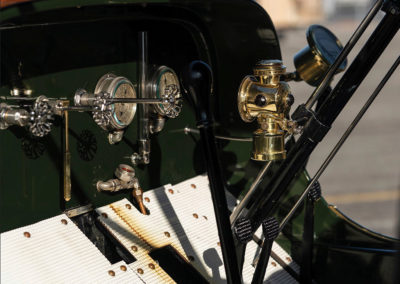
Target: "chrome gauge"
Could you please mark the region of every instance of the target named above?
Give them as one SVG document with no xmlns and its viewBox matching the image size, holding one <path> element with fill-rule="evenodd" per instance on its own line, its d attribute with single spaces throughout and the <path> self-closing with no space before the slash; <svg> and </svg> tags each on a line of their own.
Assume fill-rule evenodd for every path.
<svg viewBox="0 0 400 284">
<path fill-rule="evenodd" d="M 175 72 L 171 68 L 164 66 L 160 66 L 156 71 L 151 78 L 150 87 L 150 94 L 152 98 L 162 99 L 164 103 L 154 104 L 153 107 L 154 111 L 160 115 L 165 116 L 170 118 L 174 118 L 178 116 L 180 112 L 182 107 L 180 87 L 178 78 Z"/>
<path fill-rule="evenodd" d="M 102 128 L 109 131 L 116 130 L 120 130 L 128 126 L 133 120 L 136 110 L 136 103 L 112 103 L 110 104 L 101 104 L 106 105 L 107 111 L 101 109 L 93 114 L 96 121 Z M 130 98 L 136 98 L 136 93 L 132 83 L 126 77 L 117 77 L 116 75 L 109 73 L 100 78 L 97 84 L 94 92 L 97 96 L 97 100 L 104 100 Z"/>
</svg>

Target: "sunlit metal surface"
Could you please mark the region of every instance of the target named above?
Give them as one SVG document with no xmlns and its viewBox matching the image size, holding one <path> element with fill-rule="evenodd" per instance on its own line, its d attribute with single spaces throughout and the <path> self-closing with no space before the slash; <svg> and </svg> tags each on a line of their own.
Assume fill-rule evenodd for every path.
<svg viewBox="0 0 400 284">
<path fill-rule="evenodd" d="M 34 224 L 23 227 L 1 234 L 1 283 L 129 283 L 142 283 L 139 277 L 128 266 L 124 261 L 111 264 L 92 243 L 66 215 L 63 214 Z M 126 267 L 124 271 L 122 266 Z"/>
<path fill-rule="evenodd" d="M 145 270 L 140 276 L 145 282 L 154 283 L 156 278 L 169 283 L 173 282 L 168 276 L 148 254 L 151 250 L 170 245 L 187 261 L 191 264 L 209 281 L 213 283 L 226 283 L 225 271 L 222 265 L 222 255 L 207 176 L 199 176 L 175 185 L 167 185 L 144 193 L 143 196 L 145 205 L 150 212 L 149 216 L 141 214 L 128 200 L 124 199 L 97 209 L 101 222 L 120 243 L 138 260 L 129 266 L 134 270 L 140 269 Z M 274 259 L 270 259 L 265 279 L 269 283 L 297 283 Z M 254 242 L 250 242 L 246 253 L 243 274 L 244 283 L 250 283 L 254 272 L 253 264 L 259 253 L 258 245 Z M 273 249 L 275 253 L 296 271 L 298 267 L 278 244 L 274 243 Z M 228 195 L 229 208 L 235 207 L 236 201 L 233 197 Z M 149 269 L 148 263 L 156 264 L 156 269 Z M 214 257 L 208 257 L 211 251 Z"/>
</svg>

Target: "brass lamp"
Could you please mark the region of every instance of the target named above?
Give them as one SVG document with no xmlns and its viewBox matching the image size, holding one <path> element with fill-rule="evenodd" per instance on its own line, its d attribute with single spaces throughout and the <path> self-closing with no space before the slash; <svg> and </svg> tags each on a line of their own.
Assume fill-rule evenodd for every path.
<svg viewBox="0 0 400 284">
<path fill-rule="evenodd" d="M 253 134 L 253 148 L 251 156 L 253 160 L 263 161 L 280 160 L 286 158 L 286 151 L 284 147 L 284 140 L 286 131 L 290 128 L 291 122 L 286 118 L 294 101 L 288 84 L 280 80 L 281 75 L 285 74 L 286 68 L 280 60 L 262 60 L 257 63 L 253 70 L 254 75 L 246 76 L 243 80 L 239 88 L 238 95 L 238 108 L 241 118 L 246 122 L 253 122 L 256 118 L 260 126 Z"/>
</svg>

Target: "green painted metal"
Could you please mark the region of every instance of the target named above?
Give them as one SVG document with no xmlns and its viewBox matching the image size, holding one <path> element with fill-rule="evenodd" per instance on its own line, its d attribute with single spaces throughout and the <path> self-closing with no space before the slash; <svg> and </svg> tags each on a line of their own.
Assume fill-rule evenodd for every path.
<svg viewBox="0 0 400 284">
<path fill-rule="evenodd" d="M 138 80 L 138 31 L 147 30 L 149 34 L 149 58 L 151 64 L 169 66 L 179 74 L 185 65 L 195 59 L 205 60 L 213 67 L 214 77 L 213 109 L 220 134 L 246 137 L 250 137 L 253 126 L 242 122 L 236 110 L 236 92 L 243 77 L 251 72 L 253 64 L 260 59 L 277 59 L 281 58 L 278 39 L 268 15 L 255 3 L 246 1 L 114 1 L 96 0 L 84 1 L 51 0 L 30 2 L 0 10 L 1 55 L 0 96 L 8 95 L 10 88 L 22 86 L 34 90 L 33 96 L 44 95 L 54 98 L 72 98 L 76 89 L 83 87 L 93 92 L 97 80 L 106 73 L 111 72 L 126 77 L 136 84 Z M 2 232 L 38 221 L 56 215 L 69 208 L 90 203 L 97 207 L 124 198 L 131 198 L 129 190 L 114 194 L 98 193 L 95 189 L 95 182 L 112 178 L 115 168 L 121 163 L 130 163 L 129 156 L 137 150 L 137 116 L 127 129 L 123 141 L 115 145 L 108 144 L 107 134 L 98 127 L 88 113 L 70 113 L 70 140 L 72 171 L 72 200 L 66 204 L 62 198 L 62 168 L 63 122 L 60 117 L 55 120 L 52 132 L 44 138 L 33 138 L 26 129 L 15 127 L 0 131 L 0 231 Z M 369 231 L 348 219 L 322 200 L 316 204 L 314 276 L 319 283 L 390 283 L 390 273 L 394 271 L 394 248 L 398 241 Z M 195 128 L 194 113 L 186 103 L 179 118 L 167 120 L 165 129 L 161 133 L 151 136 L 151 164 L 135 168 L 141 185 L 145 190 L 169 183 L 175 183 L 205 172 L 197 134 L 184 135 L 184 126 Z M 220 141 L 218 146 L 230 190 L 237 196 L 244 194 L 263 165 L 250 160 L 251 143 Z M 278 240 L 296 260 L 300 261 L 303 217 L 303 209 L 296 216 L 285 229 Z M 305 171 L 300 173 L 275 213 L 279 219 L 286 214 L 304 189 L 309 179 Z M 268 182 L 267 178 L 259 185 L 265 187 Z M 367 268 L 371 277 L 362 272 Z"/>
</svg>

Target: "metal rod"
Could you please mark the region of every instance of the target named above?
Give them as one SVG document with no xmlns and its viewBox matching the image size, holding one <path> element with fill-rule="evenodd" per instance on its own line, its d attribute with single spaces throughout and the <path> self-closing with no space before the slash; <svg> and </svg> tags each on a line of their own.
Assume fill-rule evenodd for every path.
<svg viewBox="0 0 400 284">
<path fill-rule="evenodd" d="M 231 227 L 232 226 L 233 226 L 240 215 L 240 214 L 246 207 L 253 196 L 255 192 L 256 189 L 261 182 L 272 164 L 272 161 L 268 161 L 263 167 L 258 174 L 256 178 L 252 184 L 250 188 L 244 197 L 235 209 L 230 216 Z"/>
<path fill-rule="evenodd" d="M 263 243 L 262 248 L 255 271 L 253 275 L 252 284 L 259 284 L 263 283 L 263 281 L 266 271 L 270 255 L 272 250 L 273 240 L 265 239 Z"/>
<path fill-rule="evenodd" d="M 334 63 L 330 67 L 327 72 L 323 80 L 314 91 L 306 103 L 306 107 L 309 111 L 320 96 L 329 85 L 331 81 L 337 70 L 345 59 L 366 29 L 369 25 L 372 20 L 378 12 L 382 6 L 383 0 L 378 0 L 373 6 L 365 17 L 360 24 L 343 49 L 336 59 Z"/>
<path fill-rule="evenodd" d="M 138 108 L 139 112 L 139 117 L 138 122 L 139 124 L 138 129 L 139 159 L 138 163 L 149 164 L 150 162 L 150 141 L 149 134 L 149 106 L 146 104 L 139 104 Z M 147 75 L 148 51 L 148 34 L 145 30 L 139 33 L 139 43 L 140 47 L 139 62 L 139 99 L 147 99 L 146 85 Z"/>
<path fill-rule="evenodd" d="M 69 122 L 68 111 L 64 111 L 65 133 L 65 139 L 64 160 L 64 200 L 68 202 L 71 198 L 71 157 L 69 149 L 69 132 L 68 134 L 69 126 Z M 67 102 L 66 100 L 65 105 L 69 104 L 68 100 Z"/>
<path fill-rule="evenodd" d="M 119 103 L 130 103 L 149 104 L 167 104 L 170 102 L 166 102 L 162 99 L 152 98 L 113 98 L 109 99 L 106 99 L 106 100 L 108 104 Z"/>
<path fill-rule="evenodd" d="M 94 111 L 96 110 L 92 107 L 80 106 L 69 106 L 65 107 L 62 107 L 62 111 L 77 111 L 81 112 L 86 111 Z"/>
<path fill-rule="evenodd" d="M 32 98 L 34 97 L 20 97 L 4 96 L 0 96 L 1 101 L 2 100 L 6 100 L 21 101 L 32 101 L 36 100 L 36 97 Z"/>
<path fill-rule="evenodd" d="M 215 135 L 215 138 L 222 140 L 234 141 L 243 142 L 252 142 L 253 139 L 250 136 L 249 138 L 245 137 L 237 137 L 229 136 Z M 200 132 L 199 130 L 187 127 L 185 127 L 183 131 L 184 131 L 185 134 L 192 133 L 199 134 Z"/>
<path fill-rule="evenodd" d="M 312 264 L 313 256 L 314 234 L 314 201 L 309 198 L 306 200 L 305 211 L 303 229 L 302 256 L 300 264 L 300 275 L 301 283 L 312 283 Z"/>
<path fill-rule="evenodd" d="M 353 130 L 370 106 L 384 86 L 394 72 L 398 66 L 400 62 L 400 56 L 399 56 L 387 73 L 365 104 L 344 134 L 331 152 L 326 159 L 313 178 L 307 187 L 293 207 L 281 222 L 280 224 L 279 231 L 281 231 L 293 215 L 307 195 L 313 185 L 319 178 L 327 167 Z"/>
</svg>

